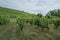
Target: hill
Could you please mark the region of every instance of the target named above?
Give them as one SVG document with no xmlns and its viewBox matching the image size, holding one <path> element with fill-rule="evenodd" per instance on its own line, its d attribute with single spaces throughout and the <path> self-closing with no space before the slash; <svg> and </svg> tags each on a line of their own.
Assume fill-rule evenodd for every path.
<svg viewBox="0 0 60 40">
<path fill-rule="evenodd" d="M 0 7 L 0 16 L 4 16 L 2 15 L 7 16 L 17 16 L 22 17 L 30 18 L 34 15 L 26 12 L 13 9 L 8 8 Z M 28 17 L 28 16 L 29 16 L 30 17 Z"/>
<path fill-rule="evenodd" d="M 19 18 L 23 19 L 26 18 L 26 19 L 33 19 L 38 17 L 35 16 L 35 14 L 31 14 L 23 11 L 15 10 L 15 9 L 9 9 L 9 8 L 0 7 L 0 40 L 60 40 L 60 31 L 59 30 L 60 30 L 60 27 L 58 29 L 54 29 L 55 26 L 52 24 L 49 25 L 49 33 L 48 30 L 46 28 L 44 28 L 44 31 L 42 32 L 42 30 L 40 26 L 39 27 L 37 25 L 33 25 L 29 23 L 30 22 L 30 20 L 28 20 L 29 22 L 28 23 L 24 23 L 25 20 L 19 20 L 17 24 L 17 20 Z M 42 21 L 43 24 L 44 24 L 44 22 L 48 22 L 48 21 L 45 21 L 45 19 L 44 20 L 41 20 L 40 21 L 39 20 L 37 21 L 37 24 L 38 24 L 39 22 Z M 23 22 L 23 30 L 21 30 L 21 27 L 22 25 L 20 25 L 22 21 Z M 8 19 L 6 19 L 5 17 L 8 17 Z M 7 22 L 7 20 L 10 22 Z M 34 23 L 35 20 L 34 21 L 32 21 Z M 43 16 L 43 18 L 45 17 Z M 40 19 L 39 17 L 38 19 Z M 19 23 L 20 22 L 20 24 Z M 47 18 L 46 18 L 47 19 Z M 53 18 L 52 18 L 53 19 Z M 59 18 L 58 19 L 59 19 Z M 2 20 L 1 20 L 2 19 Z M 2 24 L 1 24 L 2 23 Z M 6 24 L 5 24 L 6 23 Z M 40 24 L 39 24 L 40 25 Z M 43 26 L 44 26 L 44 25 Z"/>
</svg>

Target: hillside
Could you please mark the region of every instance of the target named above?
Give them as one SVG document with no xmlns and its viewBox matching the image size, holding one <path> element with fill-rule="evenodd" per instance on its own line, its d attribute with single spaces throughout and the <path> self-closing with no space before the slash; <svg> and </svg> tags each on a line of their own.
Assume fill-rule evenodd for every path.
<svg viewBox="0 0 60 40">
<path fill-rule="evenodd" d="M 34 15 L 23 11 L 21 11 L 12 9 L 1 7 L 0 8 L 0 16 L 4 15 L 7 16 L 17 16 L 22 17 L 30 18 Z M 28 17 L 28 16 L 29 16 L 30 17 Z"/>
<path fill-rule="evenodd" d="M 31 14 L 23 11 L 15 10 L 15 9 L 3 8 L 3 7 L 0 7 L 0 40 L 60 40 L 60 25 L 58 29 L 56 29 L 54 28 L 55 26 L 52 24 L 49 25 L 49 30 L 47 30 L 47 28 L 44 27 L 44 31 L 42 31 L 41 27 L 39 27 L 37 25 L 34 25 L 29 23 L 30 22 L 30 20 L 28 20 L 29 22 L 27 23 L 24 22 L 25 21 L 24 18 L 26 18 L 26 19 L 34 19 L 34 18 L 37 18 L 34 14 Z M 48 22 L 48 21 L 45 21 L 45 19 L 43 21 L 42 20 L 38 20 L 37 24 L 38 24 L 40 21 L 42 21 L 43 23 L 42 24 L 43 26 L 45 26 L 43 25 L 44 24 L 44 22 Z M 21 30 L 21 25 L 20 26 L 21 22 L 23 22 L 22 26 L 23 26 L 23 29 Z M 18 20 L 18 23 L 17 20 L 18 18 L 22 18 L 23 20 L 21 20 L 20 19 Z M 32 21 L 33 24 L 35 20 Z M 9 17 L 7 19 L 5 17 Z M 41 19 L 38 17 L 38 19 Z M 42 18 L 44 18 L 44 16 Z M 8 20 L 8 23 L 7 20 Z M 1 19 L 3 19 L 1 20 Z M 7 23 L 5 24 L 5 23 Z M 14 18 L 15 17 L 15 18 Z M 47 19 L 47 18 L 46 19 Z M 52 18 L 53 19 L 53 18 Z M 59 19 L 59 18 L 58 18 Z M 39 25 L 40 25 L 40 24 Z M 48 32 L 49 31 L 49 32 Z"/>
</svg>

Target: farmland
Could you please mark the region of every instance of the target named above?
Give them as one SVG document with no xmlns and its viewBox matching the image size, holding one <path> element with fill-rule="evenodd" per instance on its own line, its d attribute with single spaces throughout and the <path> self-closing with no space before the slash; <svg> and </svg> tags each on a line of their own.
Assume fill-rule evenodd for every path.
<svg viewBox="0 0 60 40">
<path fill-rule="evenodd" d="M 52 16 L 48 15 L 49 13 L 45 16 L 44 16 L 41 14 L 36 14 L 38 15 L 28 13 L 26 12 L 13 9 L 6 8 L 2 7 L 0 7 L 0 40 L 60 40 L 60 15 L 55 15 L 57 14 L 53 15 L 50 15 Z M 53 13 L 52 11 L 51 13 Z"/>
</svg>

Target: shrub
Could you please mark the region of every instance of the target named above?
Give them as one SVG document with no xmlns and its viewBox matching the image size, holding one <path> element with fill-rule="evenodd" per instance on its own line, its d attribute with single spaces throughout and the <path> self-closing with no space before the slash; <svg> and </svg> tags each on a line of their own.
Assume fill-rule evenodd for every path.
<svg viewBox="0 0 60 40">
<path fill-rule="evenodd" d="M 0 16 L 0 24 L 6 24 L 9 20 L 6 16 Z"/>
<path fill-rule="evenodd" d="M 35 25 L 37 25 L 37 26 L 42 28 L 42 32 L 44 28 L 47 28 L 49 31 L 48 22 L 48 18 L 42 17 L 43 18 L 38 19 L 40 18 L 35 19 Z"/>
<path fill-rule="evenodd" d="M 24 27 L 25 21 L 25 19 L 22 19 L 18 18 L 17 22 L 19 26 L 19 27 L 21 30 L 22 31 Z"/>
<path fill-rule="evenodd" d="M 59 25 L 60 27 L 60 19 L 53 19 L 53 23 L 56 27 L 57 29 Z"/>
</svg>

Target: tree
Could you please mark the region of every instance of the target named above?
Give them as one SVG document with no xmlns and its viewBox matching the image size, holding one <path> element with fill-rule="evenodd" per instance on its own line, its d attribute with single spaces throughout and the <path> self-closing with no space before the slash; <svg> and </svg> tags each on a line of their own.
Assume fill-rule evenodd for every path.
<svg viewBox="0 0 60 40">
<path fill-rule="evenodd" d="M 56 16 L 60 17 L 60 9 L 56 9 L 54 10 L 50 10 L 47 14 L 46 16 L 52 17 L 50 16 Z"/>
<path fill-rule="evenodd" d="M 37 14 L 38 17 L 42 17 L 42 14 L 40 13 Z"/>
</svg>

